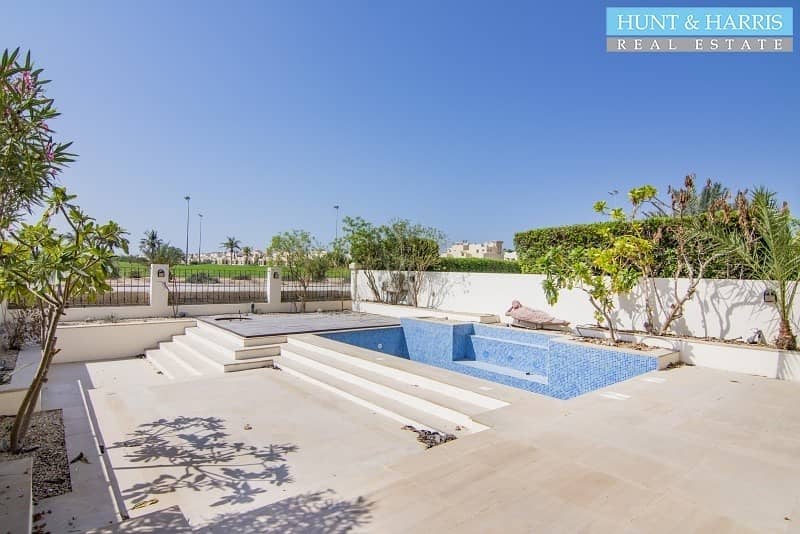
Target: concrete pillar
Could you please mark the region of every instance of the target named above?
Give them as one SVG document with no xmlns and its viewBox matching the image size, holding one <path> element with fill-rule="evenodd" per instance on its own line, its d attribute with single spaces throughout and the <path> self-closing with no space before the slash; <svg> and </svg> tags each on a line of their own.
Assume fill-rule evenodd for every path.
<svg viewBox="0 0 800 534">
<path fill-rule="evenodd" d="M 151 264 L 150 269 L 150 307 L 154 316 L 171 316 L 171 309 L 169 305 L 169 291 L 168 287 L 169 277 L 169 266 L 165 264 Z"/>
<path fill-rule="evenodd" d="M 354 262 L 349 265 L 351 279 L 350 283 L 351 301 L 351 306 L 354 311 L 358 311 L 359 307 L 358 302 L 358 275 L 360 267 L 357 263 Z"/>
<path fill-rule="evenodd" d="M 267 286 L 266 290 L 267 296 L 267 301 L 269 304 L 278 305 L 281 301 L 281 294 L 282 280 L 280 268 L 274 267 L 269 267 L 267 273 Z"/>
</svg>

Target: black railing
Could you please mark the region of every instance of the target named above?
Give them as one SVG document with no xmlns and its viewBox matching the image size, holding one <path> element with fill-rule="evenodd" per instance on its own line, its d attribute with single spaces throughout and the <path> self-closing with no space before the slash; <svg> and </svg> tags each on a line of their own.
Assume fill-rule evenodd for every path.
<svg viewBox="0 0 800 534">
<path fill-rule="evenodd" d="M 68 307 L 94 307 L 139 306 L 150 305 L 150 290 L 149 266 L 135 266 L 124 268 L 106 282 L 111 286 L 111 290 L 100 294 L 75 298 L 68 302 Z"/>
<path fill-rule="evenodd" d="M 186 267 L 171 273 L 171 279 L 168 284 L 170 305 L 217 304 L 224 304 L 258 302 L 266 302 L 267 298 L 266 290 L 267 276 L 266 267 L 262 270 L 246 269 L 237 270 L 231 269 L 221 269 L 217 270 L 200 267 L 196 268 Z"/>
<path fill-rule="evenodd" d="M 333 276 L 327 276 L 311 280 L 302 280 L 298 277 L 296 278 L 287 273 L 283 274 L 281 297 L 281 302 L 303 302 L 349 300 L 351 298 L 350 291 L 350 278 L 349 271 L 337 273 Z"/>
</svg>

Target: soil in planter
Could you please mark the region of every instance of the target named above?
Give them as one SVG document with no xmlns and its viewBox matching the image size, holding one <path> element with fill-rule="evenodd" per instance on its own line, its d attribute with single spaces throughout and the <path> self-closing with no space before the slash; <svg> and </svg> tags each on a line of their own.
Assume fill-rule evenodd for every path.
<svg viewBox="0 0 800 534">
<path fill-rule="evenodd" d="M 15 368 L 17 360 L 18 351 L 5 351 L 0 348 L 0 385 L 7 384 L 11 379 L 12 372 Z"/>
<path fill-rule="evenodd" d="M 71 483 L 69 466 L 65 442 L 65 436 L 62 409 L 37 412 L 33 415 L 30 426 L 24 441 L 22 454 L 14 454 L 6 452 L 0 452 L 0 461 L 29 456 L 34 458 L 32 475 L 33 497 L 35 501 L 64 494 L 71 491 Z M 0 416 L 0 441 L 4 442 L 8 440 L 15 417 L 11 416 Z"/>
<path fill-rule="evenodd" d="M 609 339 L 604 338 L 582 337 L 574 337 L 573 340 L 609 347 L 617 347 L 630 349 L 640 351 L 650 351 L 658 348 L 641 343 L 619 340 L 613 342 Z"/>
</svg>

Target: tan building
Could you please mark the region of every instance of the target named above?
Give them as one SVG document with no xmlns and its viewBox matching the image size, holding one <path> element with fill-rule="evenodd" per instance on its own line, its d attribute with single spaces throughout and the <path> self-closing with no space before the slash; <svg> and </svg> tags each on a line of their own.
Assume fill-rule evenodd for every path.
<svg viewBox="0 0 800 534">
<path fill-rule="evenodd" d="M 489 241 L 482 243 L 470 243 L 465 241 L 456 243 L 450 246 L 443 255 L 444 257 L 463 258 L 477 258 L 496 259 L 500 260 L 504 259 L 503 240 L 498 241 Z"/>
</svg>

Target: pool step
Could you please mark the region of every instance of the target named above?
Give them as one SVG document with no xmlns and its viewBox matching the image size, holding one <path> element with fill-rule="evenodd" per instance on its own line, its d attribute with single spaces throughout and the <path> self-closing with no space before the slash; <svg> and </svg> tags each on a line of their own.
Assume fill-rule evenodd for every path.
<svg viewBox="0 0 800 534">
<path fill-rule="evenodd" d="M 458 435 L 478 432 L 487 428 L 473 421 L 468 415 L 452 407 L 457 402 L 451 401 L 449 406 L 444 406 L 413 394 L 408 385 L 398 381 L 391 385 L 384 377 L 379 378 L 364 371 L 335 362 L 312 350 L 288 343 L 282 349 L 279 367 L 299 377 L 324 385 L 330 390 L 351 398 L 368 407 L 377 407 L 387 415 L 407 424 L 412 424 Z"/>
<path fill-rule="evenodd" d="M 473 340 L 477 340 L 484 342 L 498 344 L 503 344 L 520 347 L 521 348 L 528 348 L 540 350 L 548 350 L 549 348 L 548 344 L 534 342 L 518 341 L 520 340 L 502 338 L 483 335 L 472 334 L 468 336 Z"/>
<path fill-rule="evenodd" d="M 362 361 L 352 357 L 344 355 L 338 358 L 316 349 L 303 348 L 296 345 L 290 345 L 283 351 L 289 350 L 321 364 L 341 370 L 363 379 L 400 392 L 414 396 L 440 406 L 450 408 L 469 416 L 484 412 L 487 408 L 467 401 L 449 396 L 440 391 L 441 383 L 427 383 L 424 378 L 410 373 L 405 373 L 389 368 L 394 374 L 383 374 L 375 369 L 387 369 L 383 366 Z M 385 356 L 386 359 L 394 356 Z"/>
<path fill-rule="evenodd" d="M 547 376 L 522 371 L 508 367 L 502 366 L 487 362 L 471 360 L 455 360 L 454 363 L 463 366 L 486 371 L 503 376 L 544 384 L 548 384 L 548 380 Z"/>
<path fill-rule="evenodd" d="M 358 347 L 318 336 L 297 336 L 288 338 L 288 346 L 303 348 L 314 353 L 315 357 L 332 366 L 337 366 L 374 381 L 396 388 L 406 386 L 417 395 L 430 395 L 430 401 L 447 406 L 456 406 L 474 413 L 500 408 L 509 404 L 498 399 L 417 374 L 403 370 L 391 364 L 406 362 L 403 358 Z"/>
</svg>

